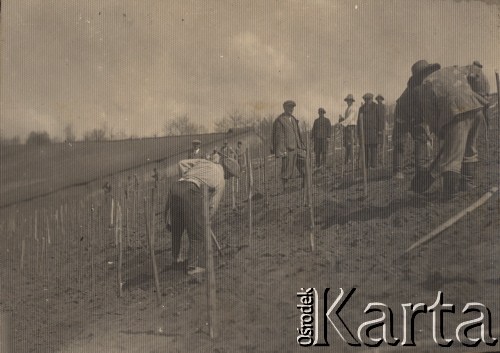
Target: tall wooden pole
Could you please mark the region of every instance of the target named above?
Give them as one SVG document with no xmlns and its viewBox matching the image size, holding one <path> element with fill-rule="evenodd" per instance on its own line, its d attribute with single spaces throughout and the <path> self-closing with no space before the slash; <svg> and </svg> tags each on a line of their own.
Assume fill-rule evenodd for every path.
<svg viewBox="0 0 500 353">
<path fill-rule="evenodd" d="M 307 204 L 309 216 L 309 236 L 310 240 L 311 252 L 315 250 L 314 227 L 313 201 L 312 200 L 312 172 L 311 151 L 310 140 L 309 135 L 306 134 L 306 159 L 305 163 L 306 171 L 306 180 L 305 184 Z"/>
<path fill-rule="evenodd" d="M 364 196 L 367 197 L 368 195 L 367 174 L 366 165 L 365 144 L 364 132 L 363 123 L 363 114 L 360 114 L 358 120 L 360 136 L 360 152 L 362 164 L 363 174 Z"/>
<path fill-rule="evenodd" d="M 118 261 L 117 264 L 117 276 L 118 294 L 119 298 L 123 296 L 123 283 L 122 276 L 123 254 L 123 248 L 122 215 L 121 204 L 118 202 L 117 207 L 116 221 L 115 223 L 117 238 Z"/>
<path fill-rule="evenodd" d="M 495 71 L 496 82 L 497 92 L 497 116 L 499 124 L 499 129 L 500 127 L 500 80 L 499 73 L 496 69 Z"/>
<path fill-rule="evenodd" d="M 250 148 L 246 149 L 247 170 L 248 176 L 247 175 L 248 181 L 247 183 L 248 187 L 248 203 L 249 225 L 249 245 L 251 246 L 252 242 L 253 224 L 252 210 L 253 176 L 251 160 L 251 157 Z"/>
<path fill-rule="evenodd" d="M 215 270 L 213 256 L 212 237 L 210 225 L 209 208 L 209 202 L 208 189 L 206 185 L 202 183 L 203 203 L 203 207 L 202 214 L 203 212 L 204 231 L 206 250 L 207 282 L 207 305 L 209 328 L 210 338 L 216 338 L 218 333 L 217 328 L 217 322 L 216 318 L 217 312 L 216 291 L 215 274 Z"/>
<path fill-rule="evenodd" d="M 265 150 L 265 148 L 263 148 L 263 156 L 262 154 L 263 162 L 263 185 L 264 199 L 264 203 L 265 207 L 269 206 L 268 199 L 268 195 L 266 177 L 267 177 L 266 172 L 266 168 L 267 160 Z"/>
<path fill-rule="evenodd" d="M 236 204 L 235 187 L 235 182 L 236 178 L 235 177 L 231 177 L 231 192 L 232 206 L 232 210 L 236 210 Z"/>
<path fill-rule="evenodd" d="M 144 207 L 145 211 L 146 227 L 147 235 L 149 246 L 152 265 L 152 269 L 154 278 L 154 282 L 156 290 L 156 296 L 158 304 L 161 302 L 161 293 L 159 280 L 157 267 L 156 260 L 154 252 L 154 237 L 149 214 L 149 209 L 148 211 L 149 206 L 146 198 L 144 198 Z"/>
<path fill-rule="evenodd" d="M 332 143 L 333 147 L 332 156 L 332 175 L 335 175 L 336 167 L 336 138 L 335 127 L 336 126 L 332 127 L 333 134 L 332 135 Z"/>
</svg>

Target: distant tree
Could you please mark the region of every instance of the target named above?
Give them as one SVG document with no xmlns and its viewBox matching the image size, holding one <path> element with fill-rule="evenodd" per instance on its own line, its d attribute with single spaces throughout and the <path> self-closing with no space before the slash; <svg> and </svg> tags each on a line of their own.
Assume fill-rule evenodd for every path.
<svg viewBox="0 0 500 353">
<path fill-rule="evenodd" d="M 70 122 L 70 124 L 67 124 L 64 129 L 64 137 L 66 142 L 72 142 L 76 141 L 76 136 L 74 132 L 73 126 Z"/>
<path fill-rule="evenodd" d="M 252 125 L 251 119 L 245 117 L 242 113 L 235 109 L 227 114 L 222 118 L 214 122 L 215 130 L 217 132 L 227 132 L 229 129 L 250 126 Z"/>
<path fill-rule="evenodd" d="M 106 130 L 102 128 L 95 128 L 86 132 L 84 135 L 84 140 L 87 141 L 104 141 L 108 139 L 107 137 Z"/>
<path fill-rule="evenodd" d="M 186 115 L 182 115 L 174 118 L 167 121 L 164 127 L 165 134 L 170 136 L 177 135 L 186 135 L 202 133 L 206 132 L 206 128 L 203 125 L 192 122 L 190 118 Z"/>
<path fill-rule="evenodd" d="M 12 145 L 18 145 L 21 143 L 19 135 L 18 137 L 17 135 L 11 138 L 8 138 L 3 135 L 3 133 L 0 128 L 0 144 L 1 146 Z"/>
<path fill-rule="evenodd" d="M 50 137 L 48 133 L 45 131 L 32 131 L 28 136 L 26 143 L 28 145 L 40 145 L 49 144 L 52 142 Z"/>
<path fill-rule="evenodd" d="M 18 135 L 15 136 L 10 139 L 10 144 L 13 145 L 19 145 L 21 143 L 20 138 Z"/>
</svg>

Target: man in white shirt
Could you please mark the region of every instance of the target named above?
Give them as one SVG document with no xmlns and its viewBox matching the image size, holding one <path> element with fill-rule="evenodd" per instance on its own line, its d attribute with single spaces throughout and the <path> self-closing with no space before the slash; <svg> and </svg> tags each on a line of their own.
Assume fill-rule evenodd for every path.
<svg viewBox="0 0 500 353">
<path fill-rule="evenodd" d="M 166 207 L 166 215 L 170 210 L 172 241 L 172 254 L 175 266 L 179 264 L 180 247 L 182 234 L 186 229 L 189 237 L 189 253 L 187 263 L 187 274 L 192 275 L 205 272 L 204 239 L 203 218 L 202 214 L 203 204 L 202 184 L 207 185 L 209 192 L 209 215 L 212 220 L 224 192 L 225 180 L 233 176 L 239 176 L 240 169 L 237 161 L 232 158 L 221 158 L 221 164 L 215 163 L 209 160 L 201 159 L 191 159 L 179 161 L 178 166 L 180 179 L 171 185 Z"/>
<path fill-rule="evenodd" d="M 349 160 L 353 160 L 354 156 L 353 151 L 356 140 L 356 129 L 358 114 L 358 110 L 354 103 L 355 101 L 352 94 L 348 94 L 344 100 L 347 103 L 347 107 L 344 116 L 340 116 L 339 124 L 344 127 L 344 136 L 343 140 L 345 151 L 346 149 L 344 164 L 347 165 Z"/>
</svg>

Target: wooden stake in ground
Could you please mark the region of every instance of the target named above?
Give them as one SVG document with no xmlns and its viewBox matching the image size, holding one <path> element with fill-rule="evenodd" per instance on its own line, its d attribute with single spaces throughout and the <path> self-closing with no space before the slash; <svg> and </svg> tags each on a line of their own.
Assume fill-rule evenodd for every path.
<svg viewBox="0 0 500 353">
<path fill-rule="evenodd" d="M 264 148 L 263 150 L 263 157 L 262 155 L 263 161 L 263 184 L 264 200 L 264 204 L 267 208 L 269 206 L 268 197 L 267 187 L 266 176 L 267 178 L 266 172 L 266 168 L 267 160 Z"/>
<path fill-rule="evenodd" d="M 21 252 L 20 267 L 20 271 L 22 271 L 24 270 L 24 266 L 25 250 L 26 244 L 25 239 L 23 236 L 21 247 Z"/>
<path fill-rule="evenodd" d="M 12 312 L 4 310 L 0 305 L 0 353 L 10 353 L 14 352 L 13 343 L 13 333 L 12 316 Z"/>
<path fill-rule="evenodd" d="M 204 232 L 206 248 L 207 290 L 207 302 L 209 329 L 210 336 L 212 339 L 217 337 L 218 332 L 217 327 L 217 322 L 216 318 L 217 312 L 216 289 L 215 276 L 212 242 L 212 232 L 210 227 L 209 208 L 209 202 L 208 189 L 205 184 L 202 184 L 203 202 L 203 210 Z"/>
<path fill-rule="evenodd" d="M 47 239 L 47 243 L 50 244 L 51 244 L 50 226 L 49 223 L 49 218 L 46 214 L 46 225 Z"/>
<path fill-rule="evenodd" d="M 247 183 L 248 187 L 248 201 L 249 229 L 249 244 L 251 247 L 252 239 L 253 227 L 252 210 L 253 176 L 251 158 L 250 148 L 247 148 L 246 150 L 248 177 L 247 175 L 248 181 Z"/>
<path fill-rule="evenodd" d="M 118 296 L 121 297 L 123 296 L 123 284 L 122 275 L 123 253 L 123 248 L 122 225 L 122 214 L 121 207 L 120 203 L 117 203 L 117 210 L 115 226 L 116 228 L 118 253 L 117 272 Z"/>
<path fill-rule="evenodd" d="M 154 252 L 153 234 L 152 234 L 154 230 L 151 229 L 149 213 L 147 200 L 148 199 L 144 198 L 144 204 L 146 223 L 146 228 L 150 251 L 150 255 L 152 263 L 152 267 L 154 279 L 156 290 L 156 296 L 158 304 L 161 302 L 161 293 L 159 280 L 157 267 L 156 260 Z"/>
<path fill-rule="evenodd" d="M 275 194 L 278 195 L 279 193 L 279 185 L 278 168 L 278 158 L 276 158 L 274 159 L 275 163 Z M 280 158 L 281 162 L 282 164 L 283 162 Z"/>
<path fill-rule="evenodd" d="M 34 223 L 34 238 L 37 242 L 38 240 L 38 236 L 37 229 L 38 231 L 37 220 L 37 210 L 35 210 Z"/>
<path fill-rule="evenodd" d="M 332 156 L 332 173 L 333 177 L 335 175 L 336 167 L 336 139 L 335 126 L 333 126 L 332 129 L 333 132 L 332 137 L 332 143 L 333 147 Z"/>
<path fill-rule="evenodd" d="M 232 210 L 236 210 L 236 204 L 235 187 L 235 183 L 236 179 L 235 177 L 231 177 L 231 192 L 232 206 Z"/>
<path fill-rule="evenodd" d="M 65 217 L 63 216 L 64 210 L 64 208 L 62 204 L 61 203 L 60 210 L 60 219 L 61 233 L 64 238 L 66 237 L 65 235 L 66 233 L 64 223 Z M 65 205 L 66 212 L 65 212 L 67 215 L 67 205 Z"/>
<path fill-rule="evenodd" d="M 114 199 L 115 198 L 111 197 L 111 201 L 110 216 L 110 221 L 109 226 L 112 227 L 113 227 L 114 223 Z"/>
<path fill-rule="evenodd" d="M 499 73 L 496 69 L 495 71 L 496 82 L 497 92 L 497 116 L 499 124 L 500 127 L 500 80 Z"/>
<path fill-rule="evenodd" d="M 91 283 L 91 297 L 93 298 L 95 295 L 95 268 L 94 263 L 93 242 L 93 219 L 94 207 L 95 206 L 91 205 L 90 214 L 90 219 L 87 226 L 88 231 L 89 253 L 90 251 L 91 273 L 91 279 L 90 277 Z"/>
<path fill-rule="evenodd" d="M 307 197 L 307 205 L 310 217 L 309 222 L 309 235 L 311 248 L 311 252 L 315 250 L 314 227 L 313 200 L 312 202 L 312 172 L 311 149 L 309 136 L 306 133 L 306 162 L 305 160 L 306 174 L 305 186 Z"/>
<path fill-rule="evenodd" d="M 454 216 L 436 228 L 418 241 L 408 248 L 405 252 L 405 254 L 420 246 L 425 243 L 429 241 L 454 224 L 459 220 L 476 209 L 482 205 L 498 191 L 498 187 L 493 187 L 479 199 L 471 205 Z"/>
<path fill-rule="evenodd" d="M 155 241 L 155 219 L 156 215 L 155 206 L 155 194 L 157 190 L 158 189 L 152 188 L 151 191 L 151 219 L 152 237 L 152 242 L 154 245 Z"/>
<path fill-rule="evenodd" d="M 361 113 L 358 120 L 360 136 L 360 152 L 362 164 L 363 174 L 364 196 L 367 197 L 368 195 L 367 174 L 366 165 L 365 144 L 364 134 L 363 121 L 364 118 L 362 113 Z"/>
</svg>

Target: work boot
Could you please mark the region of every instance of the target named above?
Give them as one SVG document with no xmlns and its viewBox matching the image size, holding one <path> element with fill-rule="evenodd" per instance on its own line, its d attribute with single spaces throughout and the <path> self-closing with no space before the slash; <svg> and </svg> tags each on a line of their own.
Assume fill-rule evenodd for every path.
<svg viewBox="0 0 500 353">
<path fill-rule="evenodd" d="M 478 162 L 473 162 L 469 163 L 462 163 L 461 176 L 461 178 L 459 186 L 459 190 L 462 191 L 469 191 L 477 187 L 478 186 L 474 184 L 474 181 L 477 177 L 477 170 Z"/>
<path fill-rule="evenodd" d="M 443 197 L 445 200 L 449 200 L 457 196 L 458 193 L 461 180 L 461 175 L 458 173 L 450 171 L 442 173 L 443 179 Z"/>
<path fill-rule="evenodd" d="M 413 179 L 412 178 L 411 186 L 410 190 L 420 194 L 423 193 L 429 189 L 435 180 L 432 176 L 430 172 L 426 171 L 417 171 Z"/>
</svg>

